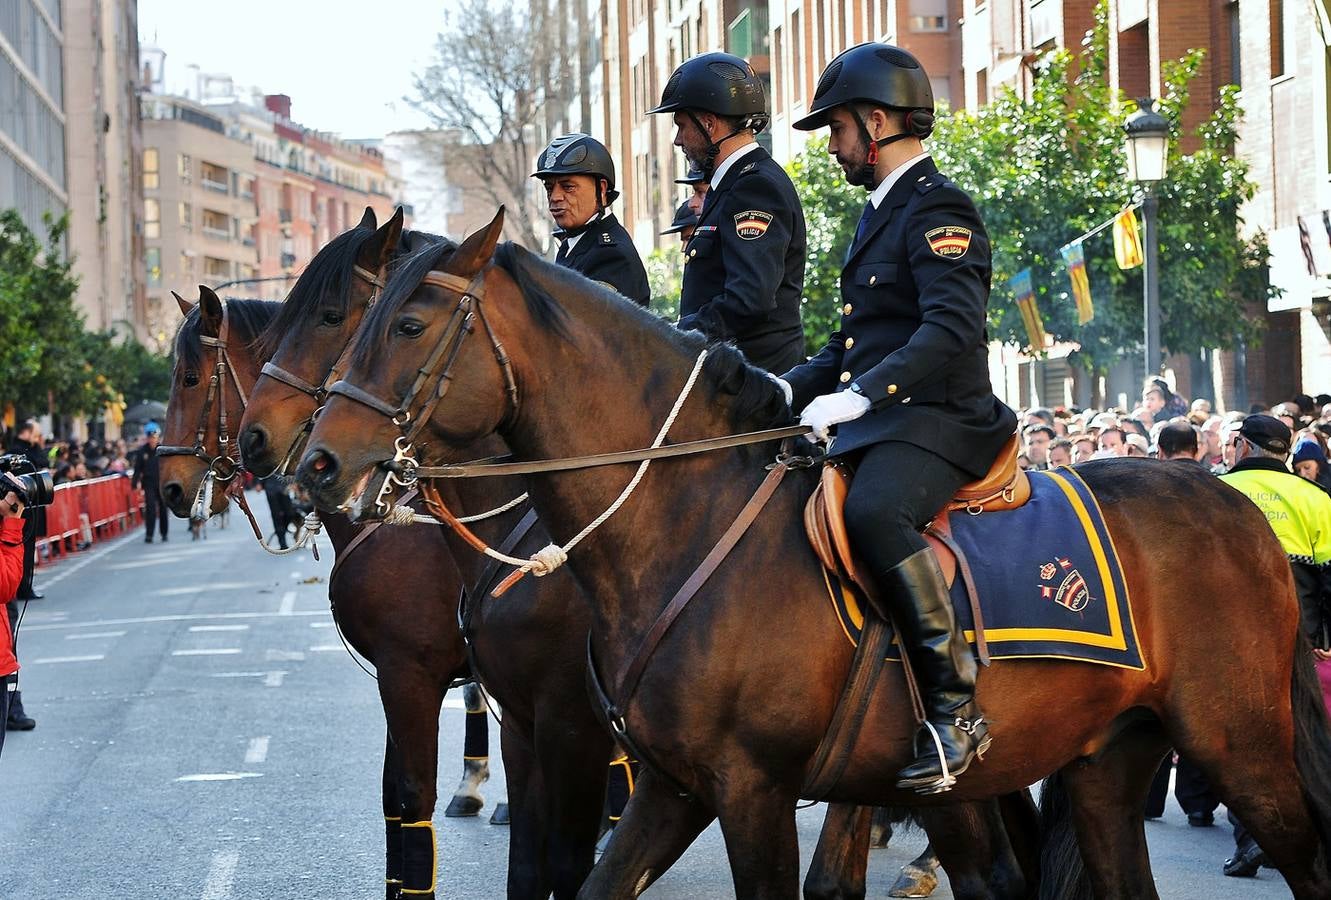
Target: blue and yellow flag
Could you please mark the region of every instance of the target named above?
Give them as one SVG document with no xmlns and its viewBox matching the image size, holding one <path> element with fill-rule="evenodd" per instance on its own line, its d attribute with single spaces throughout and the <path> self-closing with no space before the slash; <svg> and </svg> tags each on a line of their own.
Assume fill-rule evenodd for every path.
<svg viewBox="0 0 1331 900">
<path fill-rule="evenodd" d="M 1036 300 L 1030 268 L 1016 274 L 1008 283 L 1016 296 L 1016 301 L 1026 329 L 1031 349 L 1036 352 L 1041 352 L 1045 349 L 1046 335 Z"/>
<path fill-rule="evenodd" d="M 1083 325 L 1093 319 L 1094 312 L 1082 241 L 1078 240 L 1060 249 L 1067 266 L 1078 313 L 1078 323 Z"/>
<path fill-rule="evenodd" d="M 1143 264 L 1143 250 L 1141 237 L 1134 209 L 1128 208 L 1119 213 L 1114 222 L 1113 229 L 1115 256 L 1119 268 L 1126 270 Z"/>
</svg>

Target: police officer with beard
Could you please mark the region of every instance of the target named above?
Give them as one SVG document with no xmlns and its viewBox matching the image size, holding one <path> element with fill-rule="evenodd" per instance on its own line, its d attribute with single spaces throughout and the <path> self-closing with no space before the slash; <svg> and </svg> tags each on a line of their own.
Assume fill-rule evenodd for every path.
<svg viewBox="0 0 1331 900">
<path fill-rule="evenodd" d="M 738 56 L 720 52 L 703 54 L 684 62 L 667 81 L 660 104 L 649 113 L 673 113 L 675 144 L 710 185 L 695 230 L 686 247 L 679 327 L 701 331 L 712 341 L 733 341 L 753 365 L 782 373 L 803 358 L 803 333 L 800 313 L 806 246 L 805 220 L 793 184 L 784 171 L 754 139 L 769 122 L 767 100 L 760 80 L 750 65 Z"/>
<path fill-rule="evenodd" d="M 939 173 L 920 143 L 934 127 L 934 104 L 929 78 L 914 56 L 890 44 L 868 43 L 846 50 L 830 63 L 817 85 L 808 116 L 794 124 L 801 130 L 829 127 L 829 148 L 851 182 L 871 192 L 840 278 L 843 301 L 841 327 L 817 356 L 783 375 L 788 398 L 819 440 L 828 440 L 831 426 L 840 426 L 828 452 L 857 466 L 844 510 L 849 536 L 876 589 L 870 599 L 897 623 L 924 694 L 927 723 L 916 738 L 916 760 L 898 774 L 898 787 L 929 793 L 944 791 L 989 744 L 988 728 L 974 700 L 976 662 L 956 623 L 944 577 L 919 531 L 969 482 L 984 476 L 1017 426 L 1015 414 L 993 395 L 987 364 L 986 310 L 991 276 L 989 240 L 970 197 Z"/>
<path fill-rule="evenodd" d="M 601 283 L 643 306 L 649 304 L 650 294 L 645 268 L 629 235 L 608 207 L 619 195 L 615 188 L 615 168 L 608 151 L 600 142 L 585 134 L 574 133 L 555 138 L 540 154 L 533 177 L 540 178 L 545 187 L 549 211 L 559 229 L 554 233 L 560 244 L 555 263 L 572 269 L 590 279 Z"/>
</svg>

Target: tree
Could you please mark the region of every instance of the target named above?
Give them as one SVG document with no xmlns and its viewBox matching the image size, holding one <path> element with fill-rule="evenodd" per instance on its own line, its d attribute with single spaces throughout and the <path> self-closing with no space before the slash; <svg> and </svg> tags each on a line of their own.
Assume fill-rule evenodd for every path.
<svg viewBox="0 0 1331 900">
<path fill-rule="evenodd" d="M 1108 233 L 1085 243 L 1096 317 L 1079 326 L 1060 247 L 1134 202 L 1135 185 L 1127 180 L 1122 123 L 1134 104 L 1108 86 L 1108 18 L 1103 1 L 1080 54 L 1059 50 L 1040 58 L 1030 96 L 1024 99 L 1005 87 L 987 107 L 942 116 L 927 147 L 942 171 L 971 194 L 985 222 L 993 247 L 993 293 L 988 310 L 992 338 L 1024 345 L 1029 341 L 1007 282 L 1015 273 L 1030 267 L 1046 332 L 1080 346 L 1071 361 L 1099 374 L 1142 346 L 1142 269 L 1118 270 Z M 1197 130 L 1200 148 L 1186 157 L 1179 152 L 1179 119 L 1201 59 L 1200 50 L 1164 68 L 1166 90 L 1158 108 L 1173 124 L 1168 178 L 1159 185 L 1162 341 L 1171 352 L 1186 353 L 1254 338 L 1260 326 L 1245 313 L 1245 303 L 1269 297 L 1265 236 L 1242 237 L 1240 209 L 1254 191 L 1245 163 L 1232 155 L 1240 114 L 1237 88 L 1224 87 L 1216 113 Z M 809 262 L 806 269 L 805 326 L 810 348 L 820 346 L 838 322 L 837 277 L 865 198 L 862 190 L 847 186 L 820 140 L 789 166 L 809 223 Z"/>
<path fill-rule="evenodd" d="M 446 169 L 462 170 L 473 191 L 508 210 L 507 222 L 517 231 L 519 242 L 539 251 L 547 243 L 541 236 L 550 226 L 534 200 L 536 194 L 530 176 L 542 136 L 552 124 L 546 117 L 567 107 L 570 70 L 561 40 L 568 30 L 562 14 L 551 13 L 546 3 L 519 4 L 512 0 L 466 0 L 444 7 L 445 28 L 436 41 L 434 61 L 413 78 L 413 94 L 405 100 L 426 115 L 438 131 L 419 136 L 426 154 L 445 161 Z"/>
<path fill-rule="evenodd" d="M 649 307 L 652 311 L 672 322 L 677 321 L 679 314 L 679 303 L 682 290 L 683 264 L 683 256 L 677 245 L 653 250 L 645 261 L 651 296 Z"/>
</svg>

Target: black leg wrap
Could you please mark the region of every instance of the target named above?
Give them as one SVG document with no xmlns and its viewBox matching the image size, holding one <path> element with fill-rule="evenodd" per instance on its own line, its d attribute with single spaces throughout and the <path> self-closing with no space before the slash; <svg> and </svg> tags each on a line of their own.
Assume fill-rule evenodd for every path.
<svg viewBox="0 0 1331 900">
<path fill-rule="evenodd" d="M 400 895 L 400 890 L 402 883 L 403 857 L 401 826 L 400 819 L 385 817 L 386 868 L 385 873 L 386 896 L 387 900 L 396 900 Z"/>
<path fill-rule="evenodd" d="M 435 860 L 436 856 L 435 837 L 432 824 L 427 822 L 403 823 L 402 828 L 403 883 L 401 891 L 403 898 L 433 898 L 435 891 Z"/>
<path fill-rule="evenodd" d="M 489 743 L 487 709 L 479 687 L 472 682 L 463 686 L 464 703 L 467 711 L 465 720 L 464 759 L 487 759 Z"/>
</svg>

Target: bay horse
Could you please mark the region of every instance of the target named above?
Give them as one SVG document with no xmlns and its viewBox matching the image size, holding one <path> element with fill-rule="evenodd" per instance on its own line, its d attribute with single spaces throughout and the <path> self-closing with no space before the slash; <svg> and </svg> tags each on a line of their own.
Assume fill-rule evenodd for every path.
<svg viewBox="0 0 1331 900">
<path fill-rule="evenodd" d="M 584 641 L 590 626 L 589 610 L 564 576 L 522 583 L 500 601 L 472 597 L 470 637 L 474 667 L 504 708 L 506 725 L 501 732 L 512 803 L 509 880 L 510 897 L 572 896 L 590 868 L 593 833 L 588 828 L 605 788 L 605 767 L 593 764 L 609 752 L 610 742 L 587 699 L 584 683 Z M 373 269 L 377 245 L 393 245 L 394 217 L 382 242 L 372 242 L 363 227 L 338 238 L 313 261 L 262 336 L 255 353 L 266 361 L 249 397 L 239 433 L 245 464 L 252 472 L 284 474 L 284 464 L 298 455 L 309 421 L 325 398 L 331 372 L 345 369 L 345 353 L 376 296 L 373 282 L 356 273 Z M 1006 842 L 1005 829 L 983 820 L 963 820 L 960 828 L 948 814 L 934 816 L 925 827 L 958 835 L 947 865 L 958 897 L 966 897 L 965 885 L 998 884 L 1001 897 L 1024 897 L 1024 886 L 1036 883 L 1036 862 L 1020 858 Z M 856 810 L 832 809 L 806 885 L 806 900 L 862 896 L 867 850 L 867 823 Z M 497 508 L 525 487 L 511 478 L 456 483 L 455 503 L 468 510 Z M 467 584 L 475 586 L 486 566 L 464 543 L 451 547 Z M 412 245 L 441 239 L 405 231 L 390 262 L 419 248 Z M 486 526 L 498 541 L 512 525 L 513 516 Z M 527 542 L 533 551 L 549 541 L 538 525 Z M 1016 797 L 1003 814 L 1020 816 L 1029 798 Z M 484 455 L 503 448 L 482 442 L 470 451 Z M 1033 822 L 1018 820 L 1014 827 L 1033 833 Z M 375 567 L 374 555 L 363 555 L 358 565 Z"/>
<path fill-rule="evenodd" d="M 456 619 L 460 579 L 437 529 L 413 529 L 391 537 L 356 526 L 340 515 L 322 517 L 336 560 L 329 582 L 330 606 L 338 628 L 352 646 L 375 666 L 387 724 L 382 784 L 386 837 L 386 897 L 398 898 L 404 867 L 401 822 L 429 821 L 435 809 L 439 711 L 445 692 L 454 680 L 469 673 Z M 221 441 L 222 415 L 231 410 L 226 438 L 238 434 L 239 418 L 264 361 L 254 356 L 257 341 L 282 310 L 281 304 L 258 301 L 220 301 L 214 292 L 202 286 L 197 305 L 178 299 L 185 317 L 176 337 L 172 387 L 163 431 L 166 449 L 161 464 L 163 498 L 178 517 L 191 517 L 196 499 L 208 495 L 201 514 L 206 517 L 225 509 L 229 501 L 224 491 L 237 469 L 238 454 L 232 440 Z M 484 803 L 479 788 L 488 778 L 486 709 L 480 699 L 468 697 L 462 779 L 449 804 L 447 816 L 475 815 Z M 355 251 L 343 244 L 330 250 L 329 260 L 360 260 L 369 274 L 381 266 L 380 258 L 395 241 L 401 220 L 391 229 L 377 233 L 369 211 L 354 233 Z M 421 572 L 411 564 L 423 555 L 443 560 L 434 572 Z M 211 472 L 226 480 L 210 492 L 202 489 Z M 414 863 L 432 876 L 433 846 L 426 861 Z M 301 275 L 319 281 L 325 262 Z M 357 566 L 343 565 L 354 551 Z"/>
<path fill-rule="evenodd" d="M 510 828 L 508 894 L 514 898 L 573 897 L 592 867 L 613 743 L 588 701 L 583 680 L 583 648 L 590 618 L 568 574 L 520 586 L 498 603 L 474 595 L 466 610 L 473 668 L 503 709 L 501 743 L 509 789 Z M 324 399 L 321 387 L 342 359 L 377 291 L 372 283 L 356 276 L 356 269 L 374 271 L 379 246 L 396 246 L 391 257 L 408 253 L 422 240 L 454 247 L 436 236 L 416 234 L 412 240 L 394 240 L 402 219 L 399 212 L 372 238 L 364 228 L 339 236 L 317 256 L 265 332 L 253 367 L 262 374 L 253 388 L 239 432 L 246 467 L 260 474 L 279 471 L 302 443 L 305 427 Z M 434 527 L 387 527 L 358 551 L 357 569 L 390 590 L 398 627 L 419 629 L 431 619 L 416 616 L 414 606 L 426 601 L 456 610 L 459 592 L 451 577 L 471 592 L 486 573 L 484 561 L 451 533 Z M 496 510 L 526 491 L 524 483 L 512 478 L 460 486 L 452 501 L 472 511 Z M 525 517 L 525 505 L 477 524 L 476 529 L 498 544 Z M 437 644 L 451 654 L 465 651 L 455 612 L 433 624 Z M 437 588 L 408 597 L 402 578 L 418 585 L 438 576 L 452 593 L 445 605 Z M 549 541 L 538 522 L 520 544 L 528 553 Z M 478 445 L 477 453 L 500 452 L 503 446 L 494 440 Z M 422 805 L 407 814 L 428 820 L 428 808 Z M 324 513 L 326 521 L 345 521 L 344 513 Z M 415 549 L 389 548 L 395 537 Z M 421 720 L 410 727 L 430 727 Z"/>
<path fill-rule="evenodd" d="M 1144 799 L 1157 762 L 1171 744 L 1199 765 L 1222 799 L 1249 827 L 1297 898 L 1331 898 L 1331 742 L 1285 555 L 1256 506 L 1208 474 L 1119 459 L 1086 463 L 1077 471 L 1096 497 L 1122 562 L 1146 670 L 1140 671 L 1050 659 L 997 660 L 979 674 L 979 701 L 992 721 L 993 749 L 942 799 L 896 790 L 893 774 L 912 757 L 915 726 L 899 666 L 885 669 L 843 774 L 827 798 L 869 804 L 925 804 L 996 797 L 1058 772 L 1067 793 L 1087 879 L 1099 898 L 1156 898 L 1143 827 Z M 453 252 L 401 268 L 362 329 L 342 390 L 335 389 L 308 440 L 297 478 L 326 505 L 346 503 L 373 472 L 410 467 L 409 424 L 433 460 L 497 432 L 519 462 L 646 447 L 665 436 L 680 442 L 789 424 L 792 416 L 778 387 L 728 346 L 715 347 L 510 244 L 498 249 L 503 210 Z M 852 653 L 824 596 L 823 573 L 800 524 L 814 476 L 793 471 L 638 670 L 637 691 L 611 699 L 616 720 L 652 766 L 602 861 L 582 889 L 586 898 L 640 893 L 715 814 L 720 820 L 738 898 L 795 898 L 799 868 L 794 808 L 845 682 Z M 670 600 L 765 480 L 775 446 L 741 446 L 655 463 L 633 482 L 625 464 L 554 471 L 528 480 L 531 499 L 557 544 L 530 564 L 539 573 L 566 561 L 591 608 L 590 661 L 600 673 L 624 673 Z M 1195 508 L 1213 511 L 1208 530 L 1195 527 Z M 624 874 L 644 872 L 624 893 Z M 641 788 L 658 782 L 649 804 Z"/>
</svg>

